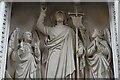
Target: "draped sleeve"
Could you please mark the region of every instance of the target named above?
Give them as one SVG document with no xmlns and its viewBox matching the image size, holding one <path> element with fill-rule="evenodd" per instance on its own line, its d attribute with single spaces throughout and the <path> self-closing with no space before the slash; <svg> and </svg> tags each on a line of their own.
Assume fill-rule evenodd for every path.
<svg viewBox="0 0 120 80">
<path fill-rule="evenodd" d="M 44 25 L 45 13 L 43 12 L 41 12 L 37 22 L 37 27 L 40 31 L 41 32 L 46 35 L 49 35 L 51 29 L 52 28 Z"/>
</svg>

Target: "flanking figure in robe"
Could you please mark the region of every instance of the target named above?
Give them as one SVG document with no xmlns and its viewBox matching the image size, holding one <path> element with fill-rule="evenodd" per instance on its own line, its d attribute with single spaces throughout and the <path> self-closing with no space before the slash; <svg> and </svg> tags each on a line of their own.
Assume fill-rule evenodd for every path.
<svg viewBox="0 0 120 80">
<path fill-rule="evenodd" d="M 36 78 L 39 76 L 36 74 L 40 73 L 38 68 L 39 66 L 40 59 L 41 57 L 41 53 L 39 47 L 40 42 L 34 43 L 34 46 L 32 43 L 32 33 L 28 31 L 24 32 L 24 33 L 20 39 L 20 31 L 18 28 L 14 30 L 10 37 L 8 51 L 8 56 L 6 74 L 6 78 L 17 79 L 19 78 L 24 79 L 31 79 Z M 40 74 L 39 75 L 40 77 Z"/>
<path fill-rule="evenodd" d="M 87 56 L 86 60 L 87 60 L 89 68 L 88 70 L 89 70 L 87 74 L 88 74 L 90 75 L 86 78 L 95 78 L 93 79 L 102 78 L 113 78 L 112 66 L 111 65 L 112 60 L 111 55 L 112 55 L 111 52 L 112 54 L 111 49 L 109 43 L 105 40 L 104 39 L 102 34 L 98 29 L 94 29 L 94 31 L 92 35 L 93 40 L 88 48 L 86 56 Z"/>
</svg>

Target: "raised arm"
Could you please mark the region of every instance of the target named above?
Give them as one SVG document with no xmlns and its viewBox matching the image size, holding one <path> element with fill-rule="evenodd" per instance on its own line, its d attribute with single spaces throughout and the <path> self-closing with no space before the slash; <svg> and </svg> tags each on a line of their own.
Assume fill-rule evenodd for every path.
<svg viewBox="0 0 120 80">
<path fill-rule="evenodd" d="M 46 14 L 45 15 L 46 9 L 45 7 L 45 10 L 42 6 L 41 8 L 41 12 L 37 22 L 37 27 L 40 31 L 41 32 L 46 35 L 48 35 L 50 30 L 50 27 L 48 27 L 44 25 L 44 21 Z"/>
</svg>

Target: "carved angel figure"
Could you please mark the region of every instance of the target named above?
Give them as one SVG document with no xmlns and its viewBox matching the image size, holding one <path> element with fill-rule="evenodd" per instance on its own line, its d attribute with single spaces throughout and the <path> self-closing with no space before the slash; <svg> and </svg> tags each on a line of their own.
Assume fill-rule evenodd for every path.
<svg viewBox="0 0 120 80">
<path fill-rule="evenodd" d="M 94 29 L 94 31 L 92 35 L 92 36 L 94 39 L 91 43 L 90 47 L 88 48 L 87 59 L 89 66 L 89 68 L 90 72 L 89 70 L 90 76 L 90 78 L 108 78 L 112 77 L 111 73 L 112 75 L 112 70 L 110 66 L 111 58 L 111 52 L 110 47 L 107 42 L 108 41 L 106 41 L 103 39 L 101 34 L 100 33 L 98 29 Z"/>
<path fill-rule="evenodd" d="M 7 74 L 6 72 L 7 76 L 8 76 L 12 78 L 25 78 L 23 79 L 30 78 L 36 78 L 37 66 L 37 64 L 40 58 L 40 49 L 39 51 L 37 43 L 35 43 L 35 46 L 32 46 L 32 36 L 31 32 L 26 31 L 23 35 L 23 37 L 16 45 L 15 41 L 16 43 L 18 39 L 18 35 L 15 34 L 19 34 L 18 31 L 18 29 L 14 31 L 10 38 L 11 38 L 9 42 L 9 48 L 8 52 L 9 51 L 8 53 L 9 57 L 8 55 L 9 59 L 8 57 L 9 60 L 7 70 Z"/>
</svg>

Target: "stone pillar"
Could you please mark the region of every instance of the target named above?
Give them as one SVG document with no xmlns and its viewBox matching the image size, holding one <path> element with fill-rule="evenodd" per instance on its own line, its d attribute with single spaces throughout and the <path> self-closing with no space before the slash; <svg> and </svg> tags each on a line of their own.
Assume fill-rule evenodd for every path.
<svg viewBox="0 0 120 80">
<path fill-rule="evenodd" d="M 119 56 L 118 47 L 118 27 L 117 23 L 118 25 L 117 19 L 118 15 L 117 17 L 117 8 L 118 10 L 117 5 L 117 1 L 113 2 L 109 2 L 108 4 L 109 10 L 109 16 L 110 20 L 109 18 L 110 22 L 110 27 L 111 35 L 112 49 L 112 56 L 113 62 L 113 66 L 114 70 L 113 68 L 114 72 L 114 78 L 120 78 L 118 77 L 119 75 L 118 62 L 118 56 L 119 58 L 118 54 Z"/>
<path fill-rule="evenodd" d="M 10 17 L 11 13 L 11 3 L 6 3 L 8 2 L 1 1 L 0 4 L 0 79 L 4 78 L 6 65 L 7 50 L 8 39 L 9 33 L 10 21 L 11 15 Z"/>
<path fill-rule="evenodd" d="M 118 59 L 119 67 L 119 79 L 120 77 L 120 0 L 118 3 L 118 41 L 119 45 L 118 43 L 119 51 L 119 61 Z"/>
</svg>

